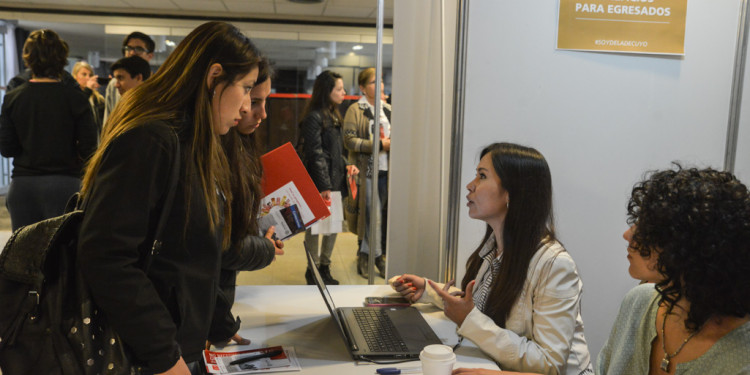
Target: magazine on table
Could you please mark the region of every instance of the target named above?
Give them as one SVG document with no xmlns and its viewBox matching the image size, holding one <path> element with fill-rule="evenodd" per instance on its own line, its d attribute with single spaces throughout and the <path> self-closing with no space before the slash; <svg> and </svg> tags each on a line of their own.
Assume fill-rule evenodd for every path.
<svg viewBox="0 0 750 375">
<path fill-rule="evenodd" d="M 275 226 L 275 232 L 278 239 L 283 240 L 303 231 L 318 221 L 327 217 L 331 214 L 291 143 L 287 143 L 261 156 L 261 160 L 264 171 L 262 186 L 264 196 L 261 201 L 261 208 L 258 219 L 261 235 L 264 235 L 271 226 Z"/>
<path fill-rule="evenodd" d="M 280 372 L 301 371 L 301 367 L 297 358 L 293 347 L 288 347 L 277 346 L 250 350 L 230 351 L 216 351 L 204 350 L 203 354 L 206 365 L 207 372 L 211 374 L 228 374 L 235 375 Z"/>
</svg>

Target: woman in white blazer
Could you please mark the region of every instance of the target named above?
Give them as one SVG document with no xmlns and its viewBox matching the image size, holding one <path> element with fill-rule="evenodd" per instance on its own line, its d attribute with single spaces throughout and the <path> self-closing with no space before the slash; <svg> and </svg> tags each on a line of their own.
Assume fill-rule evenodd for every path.
<svg viewBox="0 0 750 375">
<path fill-rule="evenodd" d="M 496 361 L 503 370 L 551 374 L 579 375 L 593 372 L 580 313 L 582 284 L 574 261 L 554 236 L 551 176 L 547 162 L 536 149 L 508 143 L 495 143 L 483 149 L 474 180 L 467 185 L 469 217 L 487 222 L 486 233 L 480 245 L 467 262 L 467 269 L 460 289 L 451 286 L 452 281 L 444 285 L 408 273 L 391 279 L 392 287 L 413 302 L 431 303 L 443 309 L 447 317 L 458 325 L 458 335 L 469 339 Z"/>
</svg>

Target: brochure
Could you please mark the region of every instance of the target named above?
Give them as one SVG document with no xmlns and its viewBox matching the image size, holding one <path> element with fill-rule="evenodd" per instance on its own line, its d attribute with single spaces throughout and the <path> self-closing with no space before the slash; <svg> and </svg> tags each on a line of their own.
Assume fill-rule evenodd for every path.
<svg viewBox="0 0 750 375">
<path fill-rule="evenodd" d="M 250 350 L 232 351 L 231 352 L 203 350 L 203 354 L 206 365 L 207 372 L 211 374 L 230 374 L 234 375 L 297 371 L 301 371 L 301 367 L 297 358 L 293 347 L 288 347 L 277 346 Z"/>
<path fill-rule="evenodd" d="M 261 208 L 258 220 L 261 235 L 265 234 L 270 226 L 275 226 L 277 238 L 284 240 L 295 234 L 303 231 L 316 222 L 327 217 L 331 214 L 296 152 L 289 142 L 261 156 L 261 161 L 263 165 L 264 175 L 262 186 L 265 195 L 261 202 Z"/>
</svg>

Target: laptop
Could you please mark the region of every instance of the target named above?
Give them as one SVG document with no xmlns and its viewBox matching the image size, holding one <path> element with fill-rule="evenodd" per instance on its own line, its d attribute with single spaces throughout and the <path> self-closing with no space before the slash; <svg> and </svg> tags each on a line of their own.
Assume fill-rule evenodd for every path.
<svg viewBox="0 0 750 375">
<path fill-rule="evenodd" d="M 352 356 L 356 360 L 399 360 L 418 359 L 421 351 L 425 346 L 433 344 L 443 344 L 418 310 L 412 307 L 336 307 L 330 294 L 320 275 L 308 250 L 305 245 L 309 266 L 312 271 L 314 280 L 319 289 L 328 309 Z"/>
</svg>

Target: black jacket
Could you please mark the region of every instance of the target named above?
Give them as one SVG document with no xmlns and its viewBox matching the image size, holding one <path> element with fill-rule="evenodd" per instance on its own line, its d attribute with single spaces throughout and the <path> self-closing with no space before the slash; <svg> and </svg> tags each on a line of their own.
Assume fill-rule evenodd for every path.
<svg viewBox="0 0 750 375">
<path fill-rule="evenodd" d="M 341 131 L 341 124 L 318 109 L 309 113 L 303 120 L 301 124 L 301 136 L 305 139 L 303 147 L 305 166 L 313 181 L 320 192 L 328 190 L 345 191 L 346 162 Z"/>
<path fill-rule="evenodd" d="M 249 235 L 237 243 L 232 244 L 230 248 L 222 253 L 219 287 L 214 315 L 208 337 L 209 341 L 216 343 L 229 340 L 239 329 L 241 322 L 239 317 L 235 318 L 231 311 L 235 296 L 237 271 L 251 271 L 266 268 L 275 258 L 275 248 L 272 242 L 264 237 Z"/>
<path fill-rule="evenodd" d="M 80 178 L 85 161 L 91 156 L 97 147 L 98 136 L 91 108 L 83 91 L 60 82 L 26 82 L 6 94 L 0 115 L 0 155 L 13 158 L 13 176 L 67 175 Z"/>
<path fill-rule="evenodd" d="M 192 126 L 187 120 L 180 140 L 182 153 L 180 177 L 171 210 L 163 234 L 163 248 L 153 259 L 147 275 L 142 269 L 143 254 L 149 250 L 166 191 L 176 144 L 174 135 L 165 122 L 144 124 L 117 137 L 108 147 L 92 189 L 86 197 L 85 217 L 82 224 L 78 253 L 79 265 L 97 304 L 138 360 L 145 363 L 151 371 L 162 372 L 174 366 L 181 353 L 186 362 L 198 360 L 204 347 L 215 304 L 221 252 L 220 230 L 212 232 L 199 182 L 195 174 L 186 177 L 185 168 L 194 159 L 187 153 Z"/>
</svg>

